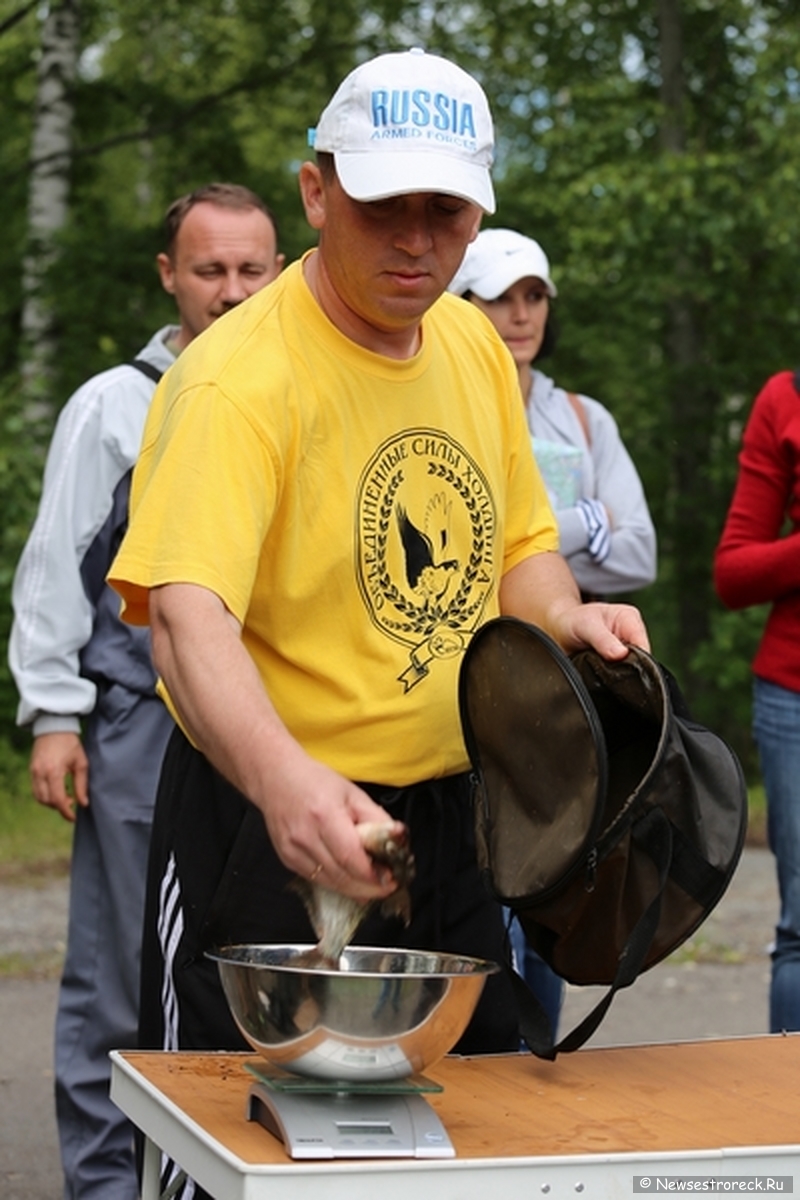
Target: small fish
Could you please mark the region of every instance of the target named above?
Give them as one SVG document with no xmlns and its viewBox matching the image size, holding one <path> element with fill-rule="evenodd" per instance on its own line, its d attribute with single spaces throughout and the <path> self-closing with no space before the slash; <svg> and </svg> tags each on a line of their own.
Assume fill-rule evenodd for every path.
<svg viewBox="0 0 800 1200">
<path fill-rule="evenodd" d="M 395 821 L 362 823 L 357 829 L 365 848 L 374 861 L 387 867 L 398 884 L 397 890 L 381 902 L 356 900 L 324 886 L 299 878 L 293 881 L 294 888 L 302 897 L 319 942 L 315 948 L 292 959 L 292 965 L 319 967 L 338 966 L 342 952 L 371 908 L 379 902 L 383 916 L 400 916 L 407 927 L 411 917 L 408 887 L 414 876 L 414 858 L 410 851 L 408 828 Z"/>
</svg>

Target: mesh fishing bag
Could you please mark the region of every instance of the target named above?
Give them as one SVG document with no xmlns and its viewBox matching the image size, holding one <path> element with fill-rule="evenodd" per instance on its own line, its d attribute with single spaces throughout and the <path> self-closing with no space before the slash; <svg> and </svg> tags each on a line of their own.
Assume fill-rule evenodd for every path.
<svg viewBox="0 0 800 1200">
<path fill-rule="evenodd" d="M 609 662 L 590 649 L 569 657 L 541 629 L 504 616 L 481 626 L 471 641 L 460 669 L 459 696 L 462 727 L 473 768 L 475 815 L 480 866 L 489 891 L 518 917 L 530 945 L 562 978 L 575 985 L 608 985 L 607 994 L 572 1032 L 555 1044 L 544 1010 L 522 980 L 512 972 L 523 1037 L 533 1052 L 546 1059 L 580 1047 L 599 1025 L 615 994 L 689 938 L 721 899 L 739 860 L 746 830 L 747 791 L 738 759 L 720 737 L 691 719 L 675 679 L 647 653 L 633 646 L 623 662 Z"/>
</svg>

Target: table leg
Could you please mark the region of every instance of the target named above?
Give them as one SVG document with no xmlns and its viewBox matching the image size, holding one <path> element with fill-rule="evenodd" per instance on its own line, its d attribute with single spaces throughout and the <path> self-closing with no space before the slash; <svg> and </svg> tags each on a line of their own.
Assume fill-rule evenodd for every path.
<svg viewBox="0 0 800 1200">
<path fill-rule="evenodd" d="M 142 1187 L 141 1200 L 159 1200 L 160 1194 L 160 1174 L 161 1152 L 159 1148 L 150 1138 L 145 1137 L 142 1177 Z"/>
</svg>

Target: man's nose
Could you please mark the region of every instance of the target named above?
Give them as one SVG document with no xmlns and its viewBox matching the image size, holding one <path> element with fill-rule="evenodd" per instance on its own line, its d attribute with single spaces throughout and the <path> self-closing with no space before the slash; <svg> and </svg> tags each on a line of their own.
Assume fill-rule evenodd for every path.
<svg viewBox="0 0 800 1200">
<path fill-rule="evenodd" d="M 409 221 L 402 226 L 396 237 L 396 245 L 411 255 L 420 256 L 428 251 L 433 243 L 429 222 L 422 217 L 416 220 Z"/>
<path fill-rule="evenodd" d="M 221 295 L 222 301 L 226 306 L 231 307 L 239 303 L 248 297 L 248 292 L 244 285 L 244 282 L 238 272 L 228 272 L 225 276 L 223 281 Z"/>
</svg>

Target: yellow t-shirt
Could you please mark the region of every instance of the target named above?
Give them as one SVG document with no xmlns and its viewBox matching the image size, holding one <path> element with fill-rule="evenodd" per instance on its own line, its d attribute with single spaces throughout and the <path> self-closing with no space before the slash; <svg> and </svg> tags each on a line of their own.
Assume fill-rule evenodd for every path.
<svg viewBox="0 0 800 1200">
<path fill-rule="evenodd" d="M 503 574 L 535 552 L 557 549 L 557 528 L 533 457 L 513 361 L 487 320 L 472 305 L 445 294 L 424 317 L 420 352 L 401 362 L 369 352 L 343 336 L 319 309 L 296 263 L 268 287 L 219 320 L 184 351 L 154 396 L 133 481 L 129 530 L 108 579 L 124 598 L 126 620 L 147 623 L 147 589 L 172 582 L 191 582 L 213 590 L 243 625 L 243 640 L 283 721 L 308 752 L 351 779 L 399 785 L 456 772 L 468 766 L 458 718 L 457 679 L 463 650 L 476 627 L 498 613 L 498 585 Z"/>
</svg>

